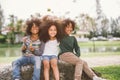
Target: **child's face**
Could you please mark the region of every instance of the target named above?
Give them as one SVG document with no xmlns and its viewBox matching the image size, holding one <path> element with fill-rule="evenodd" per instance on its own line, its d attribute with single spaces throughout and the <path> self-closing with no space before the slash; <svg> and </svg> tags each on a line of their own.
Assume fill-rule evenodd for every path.
<svg viewBox="0 0 120 80">
<path fill-rule="evenodd" d="M 50 37 L 50 38 L 54 38 L 56 36 L 57 32 L 56 26 L 54 25 L 53 25 L 48 29 L 48 33 Z"/>
<path fill-rule="evenodd" d="M 39 30 L 39 27 L 34 24 L 31 29 L 31 33 L 34 34 L 38 34 Z"/>
<path fill-rule="evenodd" d="M 69 35 L 70 35 L 73 30 L 72 24 L 71 23 L 65 27 L 65 33 Z"/>
</svg>

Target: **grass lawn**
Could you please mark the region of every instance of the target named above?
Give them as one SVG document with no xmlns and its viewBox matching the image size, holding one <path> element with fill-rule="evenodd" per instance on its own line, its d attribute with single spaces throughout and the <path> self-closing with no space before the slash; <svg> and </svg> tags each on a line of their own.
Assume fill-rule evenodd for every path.
<svg viewBox="0 0 120 80">
<path fill-rule="evenodd" d="M 112 66 L 99 67 L 94 67 L 94 69 L 102 74 L 102 77 L 108 80 L 120 80 L 120 65 L 114 65 Z"/>
<path fill-rule="evenodd" d="M 10 63 L 20 57 L 0 57 L 0 63 L 2 64 L 6 63 L 4 64 Z"/>
<path fill-rule="evenodd" d="M 106 56 L 119 55 L 120 55 L 120 52 L 91 52 L 87 53 L 81 53 L 81 57 L 93 57 L 102 56 L 102 57 Z"/>
<path fill-rule="evenodd" d="M 120 41 L 94 41 L 96 47 L 105 46 L 120 46 Z M 93 45 L 93 41 L 90 41 L 86 42 L 78 42 L 79 46 L 82 47 L 87 47 L 85 46 L 89 47 L 92 47 Z"/>
</svg>

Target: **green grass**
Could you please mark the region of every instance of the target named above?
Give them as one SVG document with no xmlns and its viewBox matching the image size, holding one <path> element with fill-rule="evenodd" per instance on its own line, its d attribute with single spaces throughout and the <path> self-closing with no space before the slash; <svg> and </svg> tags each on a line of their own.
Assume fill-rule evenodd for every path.
<svg viewBox="0 0 120 80">
<path fill-rule="evenodd" d="M 88 53 L 81 53 L 81 57 L 91 57 L 104 56 L 109 56 L 116 55 L 120 55 L 120 52 L 90 52 Z"/>
<path fill-rule="evenodd" d="M 96 41 L 94 42 L 96 47 L 101 46 L 120 46 L 120 41 Z M 89 41 L 87 42 L 78 42 L 79 46 L 82 47 L 87 47 L 85 46 L 92 47 L 93 45 L 93 41 Z"/>
<path fill-rule="evenodd" d="M 94 67 L 94 69 L 102 74 L 102 77 L 108 80 L 120 80 L 120 65 L 115 65 L 113 66 L 98 67 Z"/>
</svg>

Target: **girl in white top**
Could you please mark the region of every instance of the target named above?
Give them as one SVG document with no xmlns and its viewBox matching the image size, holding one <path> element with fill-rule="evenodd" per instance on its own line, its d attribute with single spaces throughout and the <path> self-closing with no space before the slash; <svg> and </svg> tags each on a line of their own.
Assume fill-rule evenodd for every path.
<svg viewBox="0 0 120 80">
<path fill-rule="evenodd" d="M 55 80 L 59 80 L 59 72 L 57 64 L 58 60 L 58 59 L 57 55 L 58 57 L 59 48 L 60 34 L 59 29 L 58 25 L 59 26 L 57 22 L 55 21 L 49 20 L 51 21 L 46 21 L 42 23 L 42 28 L 43 26 L 41 34 L 41 38 L 43 41 L 44 43 L 45 41 L 45 47 L 43 53 L 43 58 L 44 72 L 44 78 L 45 80 L 49 80 L 49 75 L 50 65 L 51 67 L 52 68 L 55 79 Z"/>
</svg>

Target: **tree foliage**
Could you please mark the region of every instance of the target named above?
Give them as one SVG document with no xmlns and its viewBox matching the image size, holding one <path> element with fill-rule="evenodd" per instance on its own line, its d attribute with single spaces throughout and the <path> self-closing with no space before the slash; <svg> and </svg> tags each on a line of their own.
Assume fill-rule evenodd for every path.
<svg viewBox="0 0 120 80">
<path fill-rule="evenodd" d="M 4 22 L 4 18 L 3 11 L 1 5 L 0 6 L 0 33 L 1 35 L 1 30 Z"/>
</svg>

